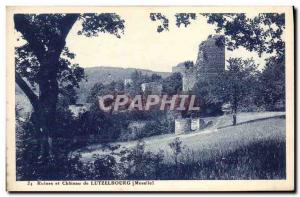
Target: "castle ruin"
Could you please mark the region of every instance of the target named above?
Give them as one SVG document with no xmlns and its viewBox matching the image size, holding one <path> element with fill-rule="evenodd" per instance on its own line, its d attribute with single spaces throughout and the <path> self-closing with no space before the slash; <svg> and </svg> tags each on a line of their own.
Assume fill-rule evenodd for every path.
<svg viewBox="0 0 300 197">
<path fill-rule="evenodd" d="M 186 65 L 186 62 L 177 65 L 172 68 L 172 72 L 177 72 L 181 73 L 182 77 L 182 91 L 187 92 L 193 89 L 194 86 L 200 77 L 208 80 L 217 75 L 225 70 L 225 55 L 224 36 L 218 35 L 212 35 L 214 36 L 209 36 L 207 40 L 203 41 L 199 46 L 198 56 L 196 61 L 194 65 L 190 66 L 191 65 Z"/>
<path fill-rule="evenodd" d="M 174 74 L 176 72 L 181 73 L 182 79 L 182 92 L 188 92 L 192 90 L 199 79 L 210 80 L 217 76 L 225 70 L 225 55 L 224 36 L 218 35 L 208 36 L 208 39 L 204 41 L 199 45 L 199 49 L 197 59 L 195 63 L 189 61 L 181 63 L 171 69 Z M 199 130 L 204 123 L 198 118 L 194 119 L 190 118 L 176 118 L 175 121 L 175 135 L 186 133 L 193 131 Z"/>
</svg>

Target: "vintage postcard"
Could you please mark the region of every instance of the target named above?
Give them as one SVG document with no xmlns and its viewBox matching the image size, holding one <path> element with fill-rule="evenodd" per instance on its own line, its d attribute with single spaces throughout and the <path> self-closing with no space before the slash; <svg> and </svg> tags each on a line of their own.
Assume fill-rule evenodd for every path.
<svg viewBox="0 0 300 197">
<path fill-rule="evenodd" d="M 7 191 L 147 191 L 294 191 L 294 32 L 293 7 L 147 7 L 7 7 L 7 160 Z"/>
</svg>

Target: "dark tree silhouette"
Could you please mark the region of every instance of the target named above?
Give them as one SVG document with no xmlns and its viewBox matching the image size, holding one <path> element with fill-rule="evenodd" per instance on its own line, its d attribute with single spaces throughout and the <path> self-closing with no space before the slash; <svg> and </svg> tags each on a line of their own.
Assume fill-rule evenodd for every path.
<svg viewBox="0 0 300 197">
<path fill-rule="evenodd" d="M 67 89 L 62 87 L 67 87 L 70 89 L 77 85 L 83 74 L 83 70 L 77 65 L 71 65 L 63 56 L 71 58 L 75 55 L 71 54 L 65 46 L 67 37 L 71 29 L 77 20 L 82 23 L 82 28 L 78 33 L 79 35 L 92 36 L 97 36 L 99 32 L 113 34 L 119 38 L 124 29 L 124 21 L 117 15 L 113 13 L 93 14 L 89 13 L 85 14 L 72 14 L 15 14 L 14 19 L 15 29 L 21 33 L 23 39 L 27 41 L 27 44 L 20 48 L 15 49 L 18 56 L 16 63 L 16 82 L 28 98 L 33 107 L 33 113 L 32 117 L 36 130 L 39 134 L 41 139 L 41 159 L 52 158 L 52 136 L 55 129 L 56 110 L 59 92 Z M 33 89 L 37 85 L 38 95 Z M 28 58 L 30 56 L 35 58 Z"/>
<path fill-rule="evenodd" d="M 257 96 L 256 101 L 258 105 L 262 105 L 263 106 L 268 110 L 272 111 L 277 110 L 284 110 L 285 108 L 284 104 L 285 102 L 285 65 L 283 60 L 275 57 L 271 57 L 267 62 L 266 66 L 259 76 L 259 80 L 260 86 L 259 85 L 257 91 Z M 279 103 L 283 103 L 283 106 L 278 106 Z"/>
</svg>

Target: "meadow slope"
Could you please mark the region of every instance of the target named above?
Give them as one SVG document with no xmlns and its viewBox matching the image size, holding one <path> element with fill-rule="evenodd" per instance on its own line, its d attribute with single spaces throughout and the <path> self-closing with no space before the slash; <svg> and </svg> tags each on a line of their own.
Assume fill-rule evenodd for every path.
<svg viewBox="0 0 300 197">
<path fill-rule="evenodd" d="M 230 116 L 226 116 L 214 120 L 215 124 L 210 128 L 200 131 L 188 134 L 178 135 L 171 134 L 151 137 L 144 139 L 145 143 L 145 149 L 154 153 L 158 152 L 159 150 L 163 150 L 165 155 L 164 163 L 172 163 L 172 152 L 168 144 L 178 138 L 181 140 L 184 147 L 184 150 L 193 154 L 193 159 L 205 161 L 223 155 L 227 155 L 244 147 L 246 147 L 256 143 L 262 143 L 270 141 L 275 142 L 285 142 L 285 119 L 284 112 L 264 112 L 262 113 L 242 113 L 238 115 L 238 124 L 235 126 L 230 126 L 231 122 Z M 81 153 L 82 161 L 89 161 L 93 160 L 93 155 L 96 154 L 103 155 L 111 153 L 100 144 L 97 144 L 75 151 Z M 132 141 L 128 142 L 113 143 L 110 145 L 120 145 L 120 148 L 114 151 L 118 152 L 124 149 L 128 149 L 132 148 L 136 145 L 137 141 Z"/>
</svg>

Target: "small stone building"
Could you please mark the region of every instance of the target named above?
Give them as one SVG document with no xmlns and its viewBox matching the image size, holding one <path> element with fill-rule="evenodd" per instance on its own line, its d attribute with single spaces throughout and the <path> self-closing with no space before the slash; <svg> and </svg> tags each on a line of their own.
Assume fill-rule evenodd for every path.
<svg viewBox="0 0 300 197">
<path fill-rule="evenodd" d="M 194 131 L 200 130 L 200 125 L 201 127 L 200 122 L 200 118 L 191 118 L 191 130 Z"/>
<path fill-rule="evenodd" d="M 83 113 L 89 111 L 92 104 L 90 103 L 82 103 L 84 104 L 79 104 L 69 105 L 69 107 L 68 108 L 75 117 L 78 117 L 80 113 Z"/>
<path fill-rule="evenodd" d="M 125 87 L 129 87 L 133 85 L 133 80 L 129 78 L 128 79 L 124 79 L 124 85 Z"/>
<path fill-rule="evenodd" d="M 197 82 L 198 78 L 197 71 L 196 67 L 191 67 L 193 68 L 186 69 L 185 72 L 182 73 L 182 89 L 184 92 L 191 91 L 194 87 Z"/>
<path fill-rule="evenodd" d="M 149 95 L 161 95 L 162 91 L 162 84 L 157 82 L 151 82 L 147 83 L 143 83 L 141 84 L 141 88 L 144 94 Z"/>
<path fill-rule="evenodd" d="M 179 119 L 175 119 L 175 135 L 183 134 L 188 133 L 195 131 L 197 131 L 201 129 L 201 121 L 202 123 L 204 122 L 199 119 L 201 118 L 181 118 Z"/>
<path fill-rule="evenodd" d="M 177 65 L 172 67 L 172 73 L 181 73 L 185 71 L 186 70 L 186 66 L 185 66 L 184 62 L 178 64 Z"/>
<path fill-rule="evenodd" d="M 130 136 L 131 134 L 131 138 L 134 139 L 138 136 L 141 135 L 141 134 L 145 128 L 148 122 L 146 121 L 133 121 L 131 122 L 130 122 L 127 128 L 128 128 L 129 134 Z"/>
</svg>

